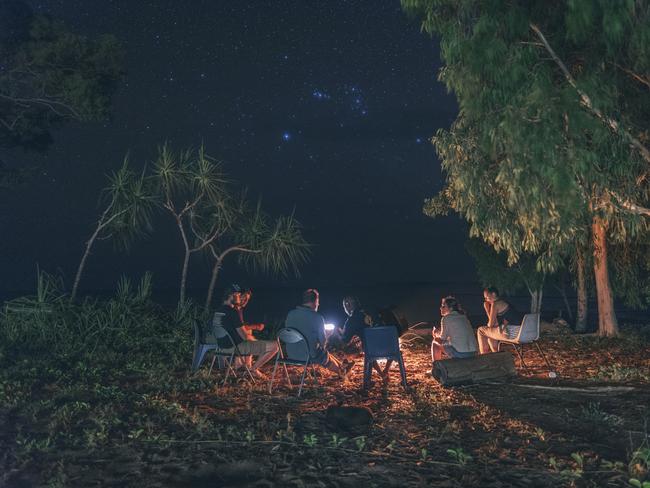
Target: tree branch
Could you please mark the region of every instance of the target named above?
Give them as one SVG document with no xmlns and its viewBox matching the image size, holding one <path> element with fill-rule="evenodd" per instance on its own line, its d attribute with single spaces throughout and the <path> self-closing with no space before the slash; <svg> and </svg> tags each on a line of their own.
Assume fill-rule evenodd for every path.
<svg viewBox="0 0 650 488">
<path fill-rule="evenodd" d="M 609 192 L 616 200 L 622 208 L 634 214 L 641 215 L 650 216 L 650 209 L 643 207 L 632 202 L 622 197 L 615 192 L 610 190 Z"/>
<path fill-rule="evenodd" d="M 576 90 L 580 97 L 581 104 L 585 107 L 595 116 L 616 133 L 624 137 L 633 147 L 637 149 L 646 162 L 650 164 L 650 151 L 636 138 L 623 128 L 620 125 L 617 121 L 603 114 L 599 109 L 594 107 L 590 97 L 581 89 L 577 85 L 575 80 L 568 70 L 566 66 L 558 56 L 550 45 L 542 32 L 536 25 L 531 23 L 530 27 L 542 42 L 544 46 L 564 75 L 569 84 Z"/>
<path fill-rule="evenodd" d="M 621 70 L 637 81 L 645 85 L 650 89 L 650 80 L 647 76 L 645 77 L 638 74 L 628 69 L 623 67 L 616 63 L 612 63 L 613 65 L 614 66 Z"/>
</svg>

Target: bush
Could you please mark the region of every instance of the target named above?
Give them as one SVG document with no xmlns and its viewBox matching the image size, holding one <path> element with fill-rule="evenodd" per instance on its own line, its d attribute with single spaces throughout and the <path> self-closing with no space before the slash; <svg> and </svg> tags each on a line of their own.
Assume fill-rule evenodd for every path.
<svg viewBox="0 0 650 488">
<path fill-rule="evenodd" d="M 191 351 L 192 318 L 196 316 L 196 308 L 187 305 L 180 313 L 171 313 L 154 304 L 151 300 L 151 276 L 146 274 L 134 290 L 127 279 L 120 280 L 115 298 L 105 300 L 89 298 L 78 304 L 69 302 L 56 279 L 41 273 L 38 280 L 37 294 L 32 297 L 24 297 L 6 303 L 4 309 L 0 314 L 0 341 L 3 357 L 15 360 L 27 358 L 73 359 L 83 361 L 92 359 L 93 363 L 121 359 L 137 359 L 143 363 L 158 363 L 175 364 L 182 359 L 186 361 Z"/>
</svg>

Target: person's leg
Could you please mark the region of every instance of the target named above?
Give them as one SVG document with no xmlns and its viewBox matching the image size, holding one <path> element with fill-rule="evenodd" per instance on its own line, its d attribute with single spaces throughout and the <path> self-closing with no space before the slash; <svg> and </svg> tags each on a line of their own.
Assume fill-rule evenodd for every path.
<svg viewBox="0 0 650 488">
<path fill-rule="evenodd" d="M 278 348 L 277 342 L 272 341 L 257 340 L 253 341 L 244 341 L 237 346 L 242 354 L 249 354 L 257 358 L 251 368 L 251 372 L 255 372 L 270 360 L 277 354 Z"/>
<path fill-rule="evenodd" d="M 257 344 L 258 352 L 258 356 L 255 362 L 252 367 L 252 371 L 256 371 L 265 364 L 275 357 L 278 351 L 278 347 L 277 343 L 273 341 L 260 340 L 258 341 L 253 341 Z"/>
<path fill-rule="evenodd" d="M 483 326 L 478 328 L 477 336 L 479 348 L 479 352 L 482 354 L 489 352 L 498 352 L 499 341 L 508 337 L 505 334 L 501 332 L 498 327 L 491 327 Z"/>
<path fill-rule="evenodd" d="M 432 361 L 434 362 L 439 360 L 443 358 L 445 354 L 444 347 L 439 343 L 434 340 L 431 345 L 431 351 Z"/>
<path fill-rule="evenodd" d="M 489 339 L 487 335 L 486 336 L 486 331 L 490 329 L 489 327 L 485 326 L 480 326 L 477 331 L 477 340 L 479 348 L 479 353 L 484 354 L 491 351 L 491 347 L 489 343 Z"/>
</svg>

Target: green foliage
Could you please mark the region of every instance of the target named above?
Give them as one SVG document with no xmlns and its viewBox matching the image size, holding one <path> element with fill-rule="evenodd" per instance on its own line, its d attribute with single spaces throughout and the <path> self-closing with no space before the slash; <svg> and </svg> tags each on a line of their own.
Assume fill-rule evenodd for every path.
<svg viewBox="0 0 650 488">
<path fill-rule="evenodd" d="M 594 213 L 606 219 L 612 241 L 626 243 L 636 236 L 647 242 L 648 221 L 630 208 L 629 203 L 645 206 L 650 202 L 650 188 L 646 179 L 649 160 L 640 148 L 649 140 L 644 128 L 650 112 L 650 98 L 647 94 L 650 28 L 650 10 L 634 2 L 592 2 L 585 0 L 517 3 L 439 0 L 402 0 L 403 8 L 422 19 L 423 28 L 440 39 L 441 56 L 445 65 L 438 78 L 456 95 L 461 112 L 449 130 L 440 130 L 433 139 L 447 179 L 441 194 L 425 202 L 424 212 L 433 216 L 453 209 L 470 223 L 470 236 L 481 238 L 499 252 L 506 252 L 510 264 L 529 254 L 537 257 L 537 268 L 547 272 L 559 268 L 565 255 L 572 253 L 576 244 L 589 242 L 589 223 Z M 559 59 L 555 62 L 535 29 L 542 33 Z M 567 76 L 558 63 L 567 67 Z"/>
<path fill-rule="evenodd" d="M 473 457 L 465 452 L 461 447 L 457 447 L 459 448 L 447 449 L 447 454 L 453 458 L 455 462 L 456 462 L 461 466 L 465 466 L 469 464 L 473 459 Z"/>
<path fill-rule="evenodd" d="M 579 420 L 595 428 L 605 428 L 614 429 L 619 427 L 623 424 L 623 419 L 616 415 L 610 414 L 602 410 L 599 403 L 590 402 L 588 405 L 580 407 Z"/>
<path fill-rule="evenodd" d="M 537 271 L 534 257 L 524 256 L 516 263 L 509 266 L 505 253 L 499 253 L 479 239 L 469 239 L 466 244 L 466 248 L 474 260 L 479 278 L 483 286 L 496 286 L 502 294 L 513 294 L 524 288 L 535 291 L 543 286 L 545 275 Z"/>
<path fill-rule="evenodd" d="M 302 236 L 301 227 L 293 215 L 280 217 L 274 222 L 263 210 L 260 202 L 255 206 L 250 206 L 246 190 L 239 190 L 234 182 L 229 181 L 220 163 L 207 155 L 203 146 L 197 151 L 187 150 L 176 153 L 165 143 L 159 150 L 152 177 L 163 208 L 173 217 L 181 235 L 185 252 L 181 282 L 180 302 L 184 301 L 187 269 L 190 255 L 199 252 L 209 253 L 215 260 L 205 308 L 209 307 L 217 275 L 221 269 L 225 258 L 231 254 L 238 254 L 241 263 L 253 269 L 284 275 L 290 272 L 298 273 L 299 266 L 308 259 L 309 246 Z"/>
<path fill-rule="evenodd" d="M 23 354 L 28 355 L 53 354 L 62 358 L 78 358 L 93 357 L 98 354 L 105 358 L 119 356 L 129 351 L 134 357 L 134 361 L 141 364 L 186 354 L 190 347 L 189 338 L 191 328 L 188 313 L 181 327 L 175 326 L 172 317 L 150 302 L 151 276 L 147 273 L 134 290 L 128 280 L 121 278 L 117 296 L 106 301 L 88 298 L 79 304 L 72 304 L 67 301 L 58 281 L 44 274 L 39 274 L 40 293 L 34 297 L 24 297 L 7 303 L 0 315 L 0 341 L 4 346 L 6 354 Z"/>
<path fill-rule="evenodd" d="M 650 484 L 650 480 L 646 481 L 642 481 L 650 477 L 650 448 L 644 445 L 633 452 L 628 465 L 628 472 L 632 478 L 629 482 L 634 486 L 645 488 L 647 484 Z"/>
<path fill-rule="evenodd" d="M 639 381 L 650 382 L 650 368 L 641 366 L 637 367 L 628 367 L 622 366 L 619 362 L 604 366 L 599 366 L 597 373 L 593 378 L 594 381 L 611 381 L 616 382 Z"/>
<path fill-rule="evenodd" d="M 120 46 L 114 37 L 104 36 L 91 39 L 70 32 L 62 23 L 43 16 L 26 16 L 17 36 L 0 39 L 0 56 L 2 60 L 0 71 L 0 146 L 44 149 L 52 142 L 50 131 L 68 120 L 97 120 L 107 116 L 111 108 L 111 98 L 122 75 L 122 54 Z"/>
</svg>

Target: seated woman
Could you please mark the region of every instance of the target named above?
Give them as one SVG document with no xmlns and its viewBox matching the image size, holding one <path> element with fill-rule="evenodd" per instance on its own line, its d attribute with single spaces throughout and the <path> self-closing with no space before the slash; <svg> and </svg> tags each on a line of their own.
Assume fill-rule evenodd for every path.
<svg viewBox="0 0 650 488">
<path fill-rule="evenodd" d="M 478 327 L 477 336 L 480 353 L 497 352 L 499 347 L 500 340 L 515 337 L 518 332 L 521 323 L 523 319 L 523 314 L 515 309 L 513 305 L 500 297 L 498 289 L 494 287 L 486 287 L 483 292 L 484 298 L 484 308 L 489 321 L 486 326 Z"/>
<path fill-rule="evenodd" d="M 462 358 L 476 356 L 477 346 L 475 336 L 470 323 L 457 300 L 452 296 L 448 296 L 442 299 L 440 309 L 442 317 L 440 330 L 434 329 L 431 350 L 432 360 L 435 361 L 442 359 L 445 355 L 451 358 Z"/>
</svg>

